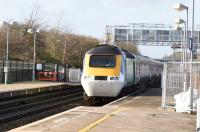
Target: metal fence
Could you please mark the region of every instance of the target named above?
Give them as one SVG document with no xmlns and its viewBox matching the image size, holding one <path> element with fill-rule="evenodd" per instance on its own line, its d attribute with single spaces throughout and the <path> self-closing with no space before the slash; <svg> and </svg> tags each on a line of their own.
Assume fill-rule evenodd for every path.
<svg viewBox="0 0 200 132">
<path fill-rule="evenodd" d="M 80 82 L 81 78 L 81 69 L 79 69 L 69 68 L 69 82 Z"/>
<path fill-rule="evenodd" d="M 63 66 L 56 64 L 43 64 L 41 71 L 36 68 L 36 79 L 38 80 L 47 81 L 51 81 L 70 82 L 80 83 L 81 73 L 81 69 L 69 68 L 67 67 L 69 66 Z M 28 81 L 32 81 L 33 62 L 24 61 L 22 61 L 8 60 L 8 83 L 19 82 Z M 4 60 L 0 60 L 0 83 L 4 83 L 5 77 L 4 68 L 6 64 L 6 61 Z M 42 79 L 39 73 L 46 75 L 47 72 L 49 76 L 42 76 Z M 45 67 L 51 66 L 51 68 L 49 69 Z M 55 74 L 55 76 L 51 77 L 51 76 Z"/>
<path fill-rule="evenodd" d="M 193 101 L 199 98 L 200 84 L 200 62 L 191 62 L 193 63 L 185 62 L 187 63 L 179 62 L 168 62 L 164 64 L 164 69 L 162 79 L 162 107 L 167 108 L 165 107 L 175 108 L 175 105 L 177 105 L 175 101 L 177 95 L 183 96 L 185 93 L 185 96 L 188 92 L 189 98 L 188 96 L 189 100 L 187 100 L 189 104 L 187 111 L 196 111 L 197 109 L 197 107 L 195 106 Z"/>
<path fill-rule="evenodd" d="M 32 79 L 32 70 L 33 66 L 32 62 L 26 61 L 22 61 L 8 60 L 8 82 L 16 82 L 31 81 Z M 0 60 L 0 83 L 3 83 L 4 81 L 5 76 L 4 72 L 4 68 L 6 64 L 6 61 L 4 60 Z"/>
</svg>

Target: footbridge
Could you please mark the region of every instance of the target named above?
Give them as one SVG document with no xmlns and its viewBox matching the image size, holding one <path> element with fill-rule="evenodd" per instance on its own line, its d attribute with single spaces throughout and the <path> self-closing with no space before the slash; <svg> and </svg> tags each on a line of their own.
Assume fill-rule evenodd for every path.
<svg viewBox="0 0 200 132">
<path fill-rule="evenodd" d="M 185 37 L 186 31 L 184 30 L 176 30 L 175 31 L 174 26 L 165 24 L 157 24 L 137 23 L 130 23 L 127 25 L 122 25 L 106 26 L 105 33 L 106 31 L 106 41 L 110 43 L 120 44 L 118 43 L 129 44 L 146 45 L 153 46 L 169 46 L 180 45 L 185 42 Z M 194 36 L 193 42 L 200 48 L 200 25 L 195 27 Z M 188 31 L 188 35 L 190 38 L 191 31 Z"/>
</svg>

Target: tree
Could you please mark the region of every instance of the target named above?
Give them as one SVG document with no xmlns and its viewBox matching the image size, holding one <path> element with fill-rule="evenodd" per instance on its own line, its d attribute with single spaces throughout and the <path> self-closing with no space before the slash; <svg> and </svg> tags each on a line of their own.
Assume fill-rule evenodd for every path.
<svg viewBox="0 0 200 132">
<path fill-rule="evenodd" d="M 81 67 L 84 55 L 87 50 L 100 43 L 98 39 L 86 36 L 74 34 L 70 28 L 65 25 L 65 29 L 61 24 L 61 19 L 59 19 L 55 27 L 49 27 L 43 22 L 42 17 L 38 14 L 41 14 L 39 8 L 36 8 L 32 10 L 31 14 L 26 17 L 23 22 L 18 23 L 14 23 L 9 29 L 9 59 L 28 60 L 33 60 L 33 34 L 28 33 L 27 30 L 31 28 L 34 29 L 43 29 L 39 31 L 41 32 L 36 34 L 36 62 L 39 63 L 44 62 L 51 63 L 68 64 L 77 67 Z M 1 51 L 0 57 L 3 58 L 6 53 L 6 27 L 0 27 L 0 53 Z"/>
<path fill-rule="evenodd" d="M 118 47 L 119 45 L 119 47 L 128 51 L 132 53 L 139 53 L 139 51 L 137 45 L 131 44 L 117 44 Z"/>
<path fill-rule="evenodd" d="M 83 58 L 86 51 L 95 46 L 99 44 L 99 41 L 97 39 L 90 37 L 88 37 L 80 35 L 70 34 L 66 34 L 66 50 L 65 59 L 66 57 L 65 63 L 75 66 L 80 67 L 82 64 Z"/>
<path fill-rule="evenodd" d="M 172 60 L 181 61 L 181 52 L 174 52 L 174 54 L 169 55 L 165 55 L 161 58 L 163 59 L 167 59 Z"/>
</svg>

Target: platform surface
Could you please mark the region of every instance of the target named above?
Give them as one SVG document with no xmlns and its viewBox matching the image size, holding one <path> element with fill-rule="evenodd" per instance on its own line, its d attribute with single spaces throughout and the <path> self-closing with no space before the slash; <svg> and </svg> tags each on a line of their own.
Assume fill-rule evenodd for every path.
<svg viewBox="0 0 200 132">
<path fill-rule="evenodd" d="M 160 108 L 161 102 L 161 89 L 150 89 L 141 95 L 136 97 L 130 96 L 120 101 L 101 107 L 88 107 L 84 106 L 78 107 L 68 111 L 63 112 L 36 122 L 11 130 L 11 132 L 88 132 L 86 131 L 95 132 L 195 132 L 195 122 L 196 115 L 183 114 L 177 113 L 173 111 L 165 111 Z"/>
<path fill-rule="evenodd" d="M 37 81 L 35 82 L 24 82 L 20 83 L 8 84 L 4 85 L 6 84 L 0 84 L 0 93 L 5 92 L 15 91 L 22 90 L 30 89 L 39 88 L 54 86 L 65 85 L 81 85 L 78 83 L 73 83 L 75 84 L 71 83 L 55 82 L 46 82 L 48 81 L 44 82 Z"/>
</svg>

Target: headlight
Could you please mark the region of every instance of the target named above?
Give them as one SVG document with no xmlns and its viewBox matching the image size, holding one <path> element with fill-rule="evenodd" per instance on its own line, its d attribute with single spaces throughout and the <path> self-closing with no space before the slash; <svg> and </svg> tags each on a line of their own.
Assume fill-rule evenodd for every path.
<svg viewBox="0 0 200 132">
<path fill-rule="evenodd" d="M 116 77 L 113 79 L 118 80 L 119 80 L 119 77 Z"/>
<path fill-rule="evenodd" d="M 119 77 L 110 77 L 110 80 L 119 80 Z"/>
<path fill-rule="evenodd" d="M 92 76 L 89 76 L 85 75 L 84 78 L 86 80 L 92 80 Z"/>
</svg>

